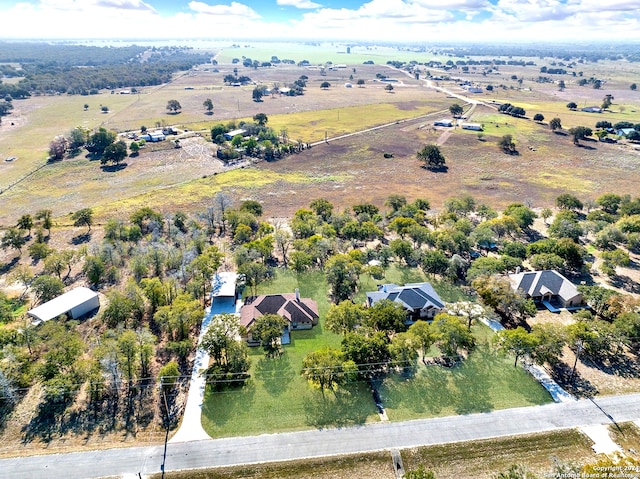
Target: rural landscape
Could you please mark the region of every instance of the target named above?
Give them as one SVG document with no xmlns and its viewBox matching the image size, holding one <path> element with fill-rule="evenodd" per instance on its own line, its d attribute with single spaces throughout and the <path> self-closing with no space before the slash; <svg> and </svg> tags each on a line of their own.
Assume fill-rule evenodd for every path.
<svg viewBox="0 0 640 479">
<path fill-rule="evenodd" d="M 598 427 L 606 448 L 582 427 L 552 427 L 517 435 L 487 434 L 477 440 L 372 448 L 357 453 L 300 455 L 296 461 L 251 459 L 239 465 L 179 471 L 171 463 L 171 449 L 196 440 L 224 440 L 349 430 L 366 431 L 378 426 L 548 408 L 640 394 L 640 60 L 636 45 L 474 44 L 401 45 L 349 42 L 233 42 L 194 46 L 182 44 L 109 46 L 0 41 L 0 454 L 3 461 L 45 455 L 164 446 L 162 469 L 139 477 L 459 478 L 615 477 L 597 474 L 628 466 L 629 477 L 640 477 L 640 416 Z M 89 293 L 92 306 L 73 305 L 46 316 L 54 304 L 75 291 Z"/>
</svg>

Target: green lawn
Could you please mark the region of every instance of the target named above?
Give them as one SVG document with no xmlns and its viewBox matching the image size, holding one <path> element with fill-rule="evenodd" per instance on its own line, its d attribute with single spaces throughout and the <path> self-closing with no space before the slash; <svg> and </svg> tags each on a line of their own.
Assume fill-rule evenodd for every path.
<svg viewBox="0 0 640 479">
<path fill-rule="evenodd" d="M 243 388 L 220 391 L 206 390 L 202 421 L 203 427 L 213 437 L 244 435 L 327 427 L 340 427 L 379 421 L 367 382 L 356 382 L 324 397 L 301 377 L 300 372 L 303 358 L 308 353 L 326 345 L 340 347 L 341 337 L 324 330 L 324 318 L 330 305 L 327 298 L 328 288 L 323 273 L 315 271 L 297 275 L 285 270 L 278 270 L 276 278 L 260 286 L 259 293 L 293 292 L 297 287 L 303 297 L 311 297 L 319 303 L 320 324 L 309 331 L 293 331 L 291 344 L 284 347 L 284 354 L 279 359 L 265 359 L 261 348 L 251 348 L 251 378 Z M 383 383 L 381 392 L 390 420 L 396 420 L 458 414 L 545 403 L 551 400 L 542 387 L 520 368 L 513 368 L 511 358 L 498 357 L 487 347 L 491 333 L 487 328 L 478 326 L 475 331 L 480 345 L 462 366 L 449 369 L 438 366 L 420 367 L 415 377 L 409 380 L 396 375 L 389 376 Z M 386 281 L 400 284 L 422 281 L 426 279 L 420 270 L 393 266 L 387 270 Z M 468 299 L 460 288 L 434 281 L 434 286 L 446 301 Z M 376 289 L 377 281 L 364 274 L 356 301 L 363 301 L 365 291 Z"/>
</svg>

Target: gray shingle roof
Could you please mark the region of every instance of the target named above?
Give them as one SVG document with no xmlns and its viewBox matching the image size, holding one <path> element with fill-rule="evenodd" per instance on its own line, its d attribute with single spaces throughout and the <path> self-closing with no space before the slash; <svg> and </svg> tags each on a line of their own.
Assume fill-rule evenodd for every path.
<svg viewBox="0 0 640 479">
<path fill-rule="evenodd" d="M 436 308 L 440 309 L 444 307 L 444 303 L 440 298 L 438 294 L 427 281 L 422 283 L 412 283 L 404 286 L 400 286 L 393 284 L 387 284 L 379 286 L 379 290 L 374 292 L 367 292 L 368 304 L 372 305 L 381 300 L 386 299 L 392 301 L 398 302 L 404 306 L 406 310 L 415 311 Z"/>
</svg>

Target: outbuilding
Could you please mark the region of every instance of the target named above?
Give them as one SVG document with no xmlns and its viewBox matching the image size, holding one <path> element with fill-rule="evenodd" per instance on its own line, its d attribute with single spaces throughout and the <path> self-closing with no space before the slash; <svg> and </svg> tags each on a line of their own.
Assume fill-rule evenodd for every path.
<svg viewBox="0 0 640 479">
<path fill-rule="evenodd" d="M 55 318 L 61 315 L 69 314 L 72 319 L 77 319 L 100 307 L 99 297 L 97 293 L 86 287 L 77 287 L 70 291 L 59 296 L 28 311 L 28 315 L 34 318 L 34 324 L 38 324 Z"/>
<path fill-rule="evenodd" d="M 482 125 L 477 123 L 462 123 L 460 128 L 467 130 L 482 131 Z"/>
</svg>

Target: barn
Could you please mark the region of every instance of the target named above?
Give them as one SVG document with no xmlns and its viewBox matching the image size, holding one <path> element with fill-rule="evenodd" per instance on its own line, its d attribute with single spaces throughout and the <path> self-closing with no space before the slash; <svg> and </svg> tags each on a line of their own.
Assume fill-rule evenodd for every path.
<svg viewBox="0 0 640 479">
<path fill-rule="evenodd" d="M 100 307 L 98 294 L 90 289 L 85 287 L 77 287 L 70 291 L 59 296 L 28 311 L 28 315 L 34 319 L 33 323 L 38 324 L 55 318 L 61 315 L 69 314 L 72 319 L 77 319 Z"/>
</svg>

